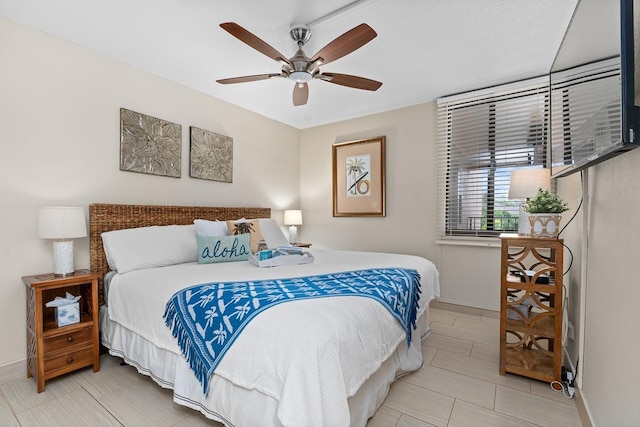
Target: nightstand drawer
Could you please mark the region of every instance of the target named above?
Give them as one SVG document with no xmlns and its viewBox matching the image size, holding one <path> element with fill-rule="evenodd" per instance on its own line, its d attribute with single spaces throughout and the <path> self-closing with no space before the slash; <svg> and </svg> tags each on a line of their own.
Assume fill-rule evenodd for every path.
<svg viewBox="0 0 640 427">
<path fill-rule="evenodd" d="M 94 354 L 92 345 L 87 347 L 55 357 L 44 360 L 44 371 L 45 377 L 47 377 L 54 372 L 67 369 L 72 370 L 76 369 L 78 367 L 93 364 Z"/>
<path fill-rule="evenodd" d="M 44 340 L 44 353 L 47 354 L 62 349 L 89 343 L 93 343 L 92 325 L 87 327 L 64 334 L 46 338 Z"/>
</svg>

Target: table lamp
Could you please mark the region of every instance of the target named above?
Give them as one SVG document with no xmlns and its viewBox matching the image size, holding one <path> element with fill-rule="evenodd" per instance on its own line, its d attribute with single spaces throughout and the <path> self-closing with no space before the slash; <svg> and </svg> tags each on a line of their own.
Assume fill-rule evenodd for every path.
<svg viewBox="0 0 640 427">
<path fill-rule="evenodd" d="M 548 191 L 550 188 L 550 173 L 548 169 L 536 168 L 538 169 L 525 169 L 513 170 L 511 174 L 508 198 L 516 200 L 522 200 L 526 201 L 537 194 L 538 189 L 541 188 Z M 530 227 L 527 213 L 524 209 L 525 203 L 520 203 L 519 210 L 519 217 L 518 234 L 522 236 L 526 236 L 530 235 Z"/>
<path fill-rule="evenodd" d="M 289 226 L 289 243 L 293 244 L 297 242 L 297 226 L 302 224 L 302 215 L 301 210 L 284 210 L 284 224 Z"/>
<path fill-rule="evenodd" d="M 37 233 L 38 237 L 45 239 L 53 239 L 54 263 L 54 275 L 59 276 L 66 276 L 74 273 L 73 244 L 73 239 L 87 236 L 84 208 L 80 207 L 40 207 L 38 217 L 38 229 Z"/>
</svg>

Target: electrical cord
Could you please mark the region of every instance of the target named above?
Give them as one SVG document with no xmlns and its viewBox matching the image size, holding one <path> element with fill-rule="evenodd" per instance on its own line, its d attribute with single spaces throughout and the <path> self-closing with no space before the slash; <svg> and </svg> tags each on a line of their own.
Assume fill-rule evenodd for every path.
<svg viewBox="0 0 640 427">
<path fill-rule="evenodd" d="M 574 380 L 574 375 L 572 371 L 568 371 L 564 366 L 562 366 L 561 377 L 561 381 L 552 381 L 550 384 L 551 389 L 555 391 L 562 391 L 565 398 L 571 398 L 575 395 Z"/>
<path fill-rule="evenodd" d="M 564 397 L 570 399 L 575 395 L 574 380 L 574 376 L 573 372 L 565 370 L 563 365 L 563 370 L 562 381 L 552 381 L 550 384 L 551 389 L 555 391 L 562 391 Z M 566 288 L 563 283 L 564 302 L 563 306 L 562 321 L 562 345 L 564 349 L 566 343 L 568 332 L 568 300 Z M 558 234 L 558 238 L 571 222 L 575 219 L 583 204 L 584 199 L 584 195 L 581 191 L 581 196 L 579 204 L 572 216 L 563 227 Z M 563 272 L 563 276 L 567 274 L 570 270 L 574 261 L 574 255 L 570 248 L 562 242 L 562 246 L 569 252 L 570 258 L 567 269 Z M 584 188 L 584 176 L 582 170 L 580 173 L 581 185 L 581 189 Z"/>
<path fill-rule="evenodd" d="M 563 247 L 566 248 L 569 253 L 570 257 L 569 262 L 567 269 L 563 272 L 563 276 L 565 276 L 570 270 L 572 266 L 574 260 L 574 256 L 572 251 L 571 250 L 567 245 L 562 242 Z"/>
<path fill-rule="evenodd" d="M 569 224 L 573 221 L 583 205 L 584 195 L 585 194 L 581 193 L 581 198 L 579 204 L 571 218 L 569 220 L 562 228 L 558 234 L 558 238 Z M 569 253 L 570 257 L 569 263 L 567 269 L 563 272 L 563 276 L 567 274 L 570 270 L 572 266 L 574 259 L 574 255 L 570 248 L 563 242 L 563 247 L 567 249 Z M 581 189 L 583 188 L 583 171 L 580 171 Z"/>
<path fill-rule="evenodd" d="M 574 395 L 575 391 L 574 387 L 570 385 L 563 382 L 557 381 L 552 381 L 550 384 L 551 389 L 555 391 L 559 391 L 561 390 L 565 398 L 571 399 Z M 561 388 L 557 388 L 553 386 L 556 385 L 560 387 Z"/>
<path fill-rule="evenodd" d="M 558 234 L 558 236 L 564 231 L 569 224 L 573 221 L 580 209 L 583 203 L 584 196 L 585 195 L 581 193 L 581 198 L 579 204 L 571 218 L 569 220 L 560 231 Z M 581 190 L 583 187 L 583 179 L 584 179 L 583 175 L 583 171 L 580 171 L 581 185 Z"/>
</svg>

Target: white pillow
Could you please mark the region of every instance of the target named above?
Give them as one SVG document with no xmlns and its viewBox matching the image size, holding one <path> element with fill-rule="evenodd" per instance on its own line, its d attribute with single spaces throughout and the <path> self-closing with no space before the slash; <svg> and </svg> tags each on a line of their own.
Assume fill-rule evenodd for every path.
<svg viewBox="0 0 640 427">
<path fill-rule="evenodd" d="M 282 230 L 279 225 L 274 219 L 270 218 L 264 218 L 259 220 L 261 232 L 267 244 L 268 248 L 273 249 L 279 246 L 288 246 L 290 245 Z"/>
<path fill-rule="evenodd" d="M 172 225 L 168 226 L 156 226 L 119 230 L 102 233 L 103 245 L 110 269 L 120 273 L 124 273 L 135 270 L 197 261 L 197 245 L 194 225 Z"/>
<path fill-rule="evenodd" d="M 230 235 L 230 233 L 226 221 L 214 221 L 199 219 L 194 220 L 195 230 L 195 234 L 203 236 L 226 236 Z"/>
</svg>

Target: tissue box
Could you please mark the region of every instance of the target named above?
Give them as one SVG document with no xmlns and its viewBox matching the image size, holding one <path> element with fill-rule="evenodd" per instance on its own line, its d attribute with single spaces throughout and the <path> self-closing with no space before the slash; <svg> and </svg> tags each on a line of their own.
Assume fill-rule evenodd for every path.
<svg viewBox="0 0 640 427">
<path fill-rule="evenodd" d="M 58 327 L 74 324 L 80 322 L 80 311 L 79 302 L 73 302 L 68 304 L 57 307 L 55 307 L 55 313 L 56 323 Z"/>
</svg>

